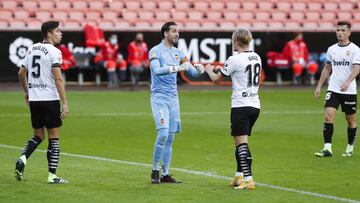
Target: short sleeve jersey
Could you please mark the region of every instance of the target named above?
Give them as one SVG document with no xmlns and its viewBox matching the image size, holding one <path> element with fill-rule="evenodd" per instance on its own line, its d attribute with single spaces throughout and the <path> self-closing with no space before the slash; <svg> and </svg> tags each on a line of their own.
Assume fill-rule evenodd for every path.
<svg viewBox="0 0 360 203">
<path fill-rule="evenodd" d="M 349 44 L 345 46 L 341 46 L 337 44 L 330 46 L 327 51 L 326 58 L 327 56 L 326 63 L 331 64 L 332 68 L 332 71 L 329 82 L 328 91 L 332 91 L 337 93 L 346 94 L 357 94 L 356 81 L 357 80 L 353 80 L 350 85 L 346 92 L 340 91 L 341 85 L 351 76 L 352 70 L 354 64 L 360 64 L 360 48 L 353 43 L 349 43 Z"/>
<path fill-rule="evenodd" d="M 260 80 L 260 72 L 262 67 L 261 58 L 257 53 L 253 52 L 242 52 L 238 54 L 230 57 L 229 57 L 226 62 L 224 66 L 220 71 L 225 76 L 231 76 L 232 84 L 232 101 L 231 106 L 232 108 L 241 107 L 252 107 L 260 109 L 260 101 L 258 95 L 258 91 Z"/>
<path fill-rule="evenodd" d="M 52 68 L 60 68 L 62 62 L 62 58 L 61 51 L 51 44 L 49 43 L 36 43 L 29 48 L 26 54 L 25 59 L 23 63 L 23 68 L 27 69 L 28 77 L 28 83 L 29 101 L 48 101 L 59 100 L 59 95 L 57 90 L 52 72 Z"/>
</svg>

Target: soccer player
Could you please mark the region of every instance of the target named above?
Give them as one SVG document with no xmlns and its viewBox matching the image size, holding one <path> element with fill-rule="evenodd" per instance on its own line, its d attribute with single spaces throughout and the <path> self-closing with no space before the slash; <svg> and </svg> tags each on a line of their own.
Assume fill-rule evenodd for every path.
<svg viewBox="0 0 360 203">
<path fill-rule="evenodd" d="M 356 78 L 359 73 L 360 67 L 360 48 L 350 41 L 349 37 L 351 33 L 351 23 L 344 21 L 337 22 L 336 33 L 338 43 L 335 44 L 329 47 L 327 51 L 327 58 L 315 91 L 315 97 L 320 98 L 321 88 L 323 84 L 331 74 L 327 91 L 325 98 L 325 121 L 323 131 L 324 143 L 324 148 L 319 152 L 315 153 L 315 156 L 320 157 L 332 157 L 332 149 L 331 147 L 333 131 L 334 131 L 333 123 L 337 108 L 340 104 L 343 110 L 348 126 L 347 132 L 348 138 L 348 144 L 343 155 L 345 157 L 352 157 L 357 129 L 356 120 L 357 98 Z"/>
<path fill-rule="evenodd" d="M 231 182 L 231 186 L 234 186 L 234 189 L 255 189 L 255 184 L 252 177 L 252 158 L 248 143 L 248 138 L 251 134 L 252 129 L 260 113 L 260 101 L 258 95 L 258 91 L 260 79 L 260 73 L 262 66 L 261 59 L 258 54 L 250 50 L 250 46 L 249 45 L 252 39 L 252 33 L 246 29 L 238 29 L 233 32 L 232 41 L 234 49 L 238 54 L 229 57 L 223 67 L 218 66 L 219 72 L 215 73 L 214 70 L 214 66 L 209 64 L 205 66 L 205 71 L 213 82 L 217 83 L 221 81 L 226 77 L 231 76 L 232 82 L 231 122 L 231 135 L 233 136 L 235 144 L 235 154 L 237 165 L 237 169 L 234 180 Z"/>
<path fill-rule="evenodd" d="M 200 76 L 204 71 L 204 67 L 200 64 L 192 65 L 179 49 L 175 48 L 174 45 L 178 42 L 179 36 L 179 26 L 174 22 L 166 22 L 161 29 L 161 35 L 163 40 L 149 51 L 151 78 L 151 107 L 157 131 L 157 137 L 154 145 L 153 164 L 153 169 L 151 175 L 151 183 L 178 183 L 182 182 L 173 178 L 169 174 L 169 170 L 172 153 L 172 146 L 174 139 L 174 134 L 180 132 L 181 128 L 180 121 L 180 114 L 177 87 L 177 73 L 181 71 L 186 71 L 193 76 Z M 159 166 L 161 160 L 162 162 L 162 170 L 161 177 L 160 179 Z"/>
<path fill-rule="evenodd" d="M 37 43 L 31 46 L 27 52 L 22 66 L 19 71 L 19 77 L 21 85 L 24 91 L 26 104 L 30 107 L 32 125 L 34 133 L 33 137 L 28 140 L 20 157 L 16 161 L 15 176 L 18 181 L 23 180 L 24 169 L 28 159 L 31 155 L 44 139 L 45 133 L 45 128 L 47 129 L 48 139 L 48 146 L 47 155 L 49 172 L 47 182 L 53 184 L 57 184 L 68 183 L 68 181 L 61 178 L 56 175 L 56 170 L 58 165 L 60 153 L 59 138 L 60 128 L 63 119 L 67 116 L 69 112 L 67 99 L 65 94 L 65 90 L 61 73 L 62 56 L 60 50 L 53 45 L 59 44 L 62 38 L 62 34 L 59 28 L 59 22 L 55 21 L 49 21 L 42 24 L 41 29 L 44 38 L 43 42 Z M 60 111 L 60 99 L 63 107 Z"/>
</svg>

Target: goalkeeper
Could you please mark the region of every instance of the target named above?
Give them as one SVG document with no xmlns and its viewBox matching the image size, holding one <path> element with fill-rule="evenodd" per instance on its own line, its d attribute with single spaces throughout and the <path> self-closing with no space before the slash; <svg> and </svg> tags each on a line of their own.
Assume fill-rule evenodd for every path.
<svg viewBox="0 0 360 203">
<path fill-rule="evenodd" d="M 191 64 L 179 49 L 173 46 L 178 42 L 179 36 L 179 28 L 175 22 L 166 22 L 161 29 L 161 35 L 163 40 L 149 51 L 149 55 L 151 75 L 151 107 L 157 131 L 157 137 L 154 145 L 153 164 L 153 169 L 151 175 L 151 183 L 180 183 L 182 182 L 173 178 L 169 175 L 169 170 L 172 153 L 172 146 L 174 139 L 174 134 L 181 131 L 180 114 L 177 87 L 177 73 L 181 71 L 187 71 L 191 76 L 198 77 L 204 72 L 204 67 L 200 64 L 191 65 Z M 160 160 L 162 163 L 162 170 L 161 177 L 159 172 Z"/>
</svg>

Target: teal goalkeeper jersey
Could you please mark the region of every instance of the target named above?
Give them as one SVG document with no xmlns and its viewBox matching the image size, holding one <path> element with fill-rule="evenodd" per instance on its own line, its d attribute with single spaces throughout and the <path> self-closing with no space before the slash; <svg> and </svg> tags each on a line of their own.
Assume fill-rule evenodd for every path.
<svg viewBox="0 0 360 203">
<path fill-rule="evenodd" d="M 166 66 L 178 66 L 187 61 L 187 59 L 181 51 L 175 47 L 166 47 L 163 42 L 161 42 L 149 51 L 149 55 L 151 75 L 151 90 L 152 94 L 156 93 L 160 93 L 165 94 L 171 96 L 177 96 L 177 73 L 169 73 L 169 68 Z M 190 67 L 187 72 L 191 75 L 195 77 L 199 74 L 194 67 Z"/>
</svg>

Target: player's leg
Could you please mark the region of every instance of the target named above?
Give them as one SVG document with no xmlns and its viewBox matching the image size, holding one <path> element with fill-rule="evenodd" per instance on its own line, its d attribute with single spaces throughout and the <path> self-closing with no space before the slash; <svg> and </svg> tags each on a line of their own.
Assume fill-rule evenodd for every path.
<svg viewBox="0 0 360 203">
<path fill-rule="evenodd" d="M 50 128 L 52 129 L 47 129 L 48 135 L 48 147 L 47 151 L 48 169 L 49 172 L 48 177 L 48 183 L 53 184 L 59 184 L 68 183 L 68 181 L 61 178 L 56 175 L 56 171 L 59 163 L 60 153 L 60 143 L 59 136 L 60 128 Z"/>
<path fill-rule="evenodd" d="M 60 155 L 60 128 L 62 125 L 62 121 L 60 117 L 61 114 L 60 101 L 49 101 L 47 105 L 47 112 L 45 116 L 45 127 L 47 128 L 48 138 L 48 147 L 47 151 L 48 169 L 49 172 L 48 177 L 48 183 L 55 184 L 59 184 L 68 183 L 68 181 L 63 179 L 56 176 L 56 171 L 58 166 Z"/>
<path fill-rule="evenodd" d="M 178 98 L 176 97 L 171 99 L 171 103 L 170 106 L 171 106 L 169 114 L 169 133 L 164 149 L 162 157 L 162 167 L 161 182 L 166 183 L 181 183 L 181 181 L 179 180 L 174 179 L 170 174 L 169 176 L 169 171 L 172 155 L 172 147 L 174 139 L 175 133 L 181 131 L 180 111 Z"/>
<path fill-rule="evenodd" d="M 255 189 L 255 184 L 253 180 L 252 173 L 252 158 L 248 142 L 248 136 L 251 136 L 251 131 L 259 115 L 260 110 L 255 108 L 249 107 L 245 107 L 241 108 L 233 108 L 232 111 L 231 121 L 232 129 L 232 135 L 234 136 L 234 140 L 236 147 L 237 157 L 240 161 L 240 166 L 242 170 L 243 174 L 243 179 L 240 183 L 235 189 Z"/>
<path fill-rule="evenodd" d="M 151 176 L 151 182 L 154 183 L 160 183 L 159 165 L 163 154 L 163 150 L 165 146 L 169 132 L 169 111 L 167 101 L 167 99 L 163 96 L 152 95 L 151 100 L 151 104 L 153 116 L 155 123 L 157 131 L 157 136 L 154 145 L 153 164 L 153 168 Z"/>
<path fill-rule="evenodd" d="M 38 102 L 30 102 L 29 104 L 31 115 L 31 120 L 34 133 L 32 138 L 29 139 L 26 144 L 20 157 L 16 160 L 15 167 L 15 175 L 16 179 L 20 181 L 23 180 L 23 176 L 24 170 L 27 160 L 36 149 L 41 143 L 44 138 L 44 120 L 42 116 L 42 111 L 41 104 Z"/>
<path fill-rule="evenodd" d="M 116 85 L 116 62 L 112 60 L 107 60 L 105 64 L 106 64 L 107 71 L 108 77 L 108 87 L 112 87 Z"/>
<path fill-rule="evenodd" d="M 355 142 L 355 138 L 357 133 L 356 114 L 357 106 L 357 96 L 355 95 L 344 95 L 344 102 L 341 103 L 342 107 L 342 111 L 345 113 L 345 117 L 348 125 L 347 133 L 348 137 L 348 143 L 345 152 L 342 156 L 347 157 L 348 157 L 352 156 Z"/>
<path fill-rule="evenodd" d="M 323 129 L 324 147 L 320 152 L 316 152 L 314 156 L 321 157 L 331 157 L 332 155 L 332 138 L 334 130 L 333 122 L 334 120 L 337 109 L 340 103 L 339 99 L 337 94 L 333 92 L 327 92 L 325 100 L 326 100 L 325 105 L 325 111 L 324 120 L 325 120 Z"/>
<path fill-rule="evenodd" d="M 348 134 L 348 143 L 344 154 L 343 155 L 344 157 L 348 157 L 352 156 L 355 142 L 355 138 L 357 133 L 356 116 L 356 114 L 354 113 L 352 114 L 347 114 L 345 115 L 347 123 L 348 123 L 347 136 Z"/>
</svg>

